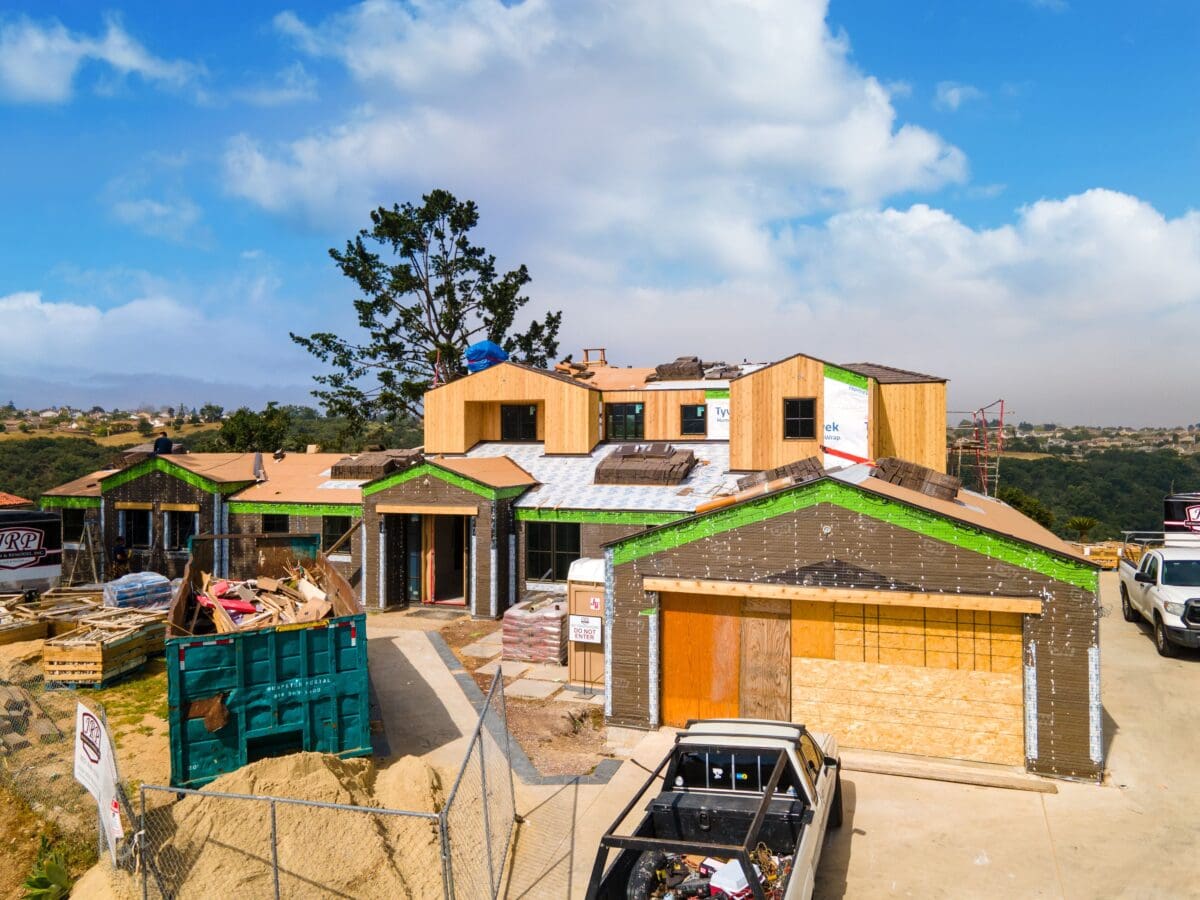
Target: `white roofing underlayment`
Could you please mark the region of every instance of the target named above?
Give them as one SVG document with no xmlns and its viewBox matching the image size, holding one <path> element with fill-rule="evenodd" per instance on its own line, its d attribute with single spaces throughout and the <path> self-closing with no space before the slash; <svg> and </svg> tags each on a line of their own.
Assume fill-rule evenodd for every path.
<svg viewBox="0 0 1200 900">
<path fill-rule="evenodd" d="M 598 462 L 620 445 L 603 443 L 587 456 L 545 456 L 541 444 L 496 442 L 477 445 L 466 456 L 474 458 L 508 457 L 540 483 L 515 501 L 518 508 L 693 512 L 697 506 L 716 497 L 736 493 L 739 475 L 729 473 L 729 449 L 726 443 L 671 443 L 676 449 L 694 451 L 697 462 L 689 476 L 677 485 L 597 485 L 592 482 Z"/>
</svg>

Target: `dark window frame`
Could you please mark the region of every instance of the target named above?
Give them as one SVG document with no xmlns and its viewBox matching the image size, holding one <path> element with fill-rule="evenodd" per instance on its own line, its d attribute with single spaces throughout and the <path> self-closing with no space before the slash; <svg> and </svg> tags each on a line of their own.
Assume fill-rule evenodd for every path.
<svg viewBox="0 0 1200 900">
<path fill-rule="evenodd" d="M 799 397 L 797 398 L 783 398 L 783 440 L 817 440 L 817 399 L 813 397 Z M 805 404 L 809 404 L 811 412 L 807 416 Z M 796 404 L 795 409 L 790 409 L 789 404 Z"/>
<path fill-rule="evenodd" d="M 685 436 L 707 437 L 707 422 L 706 404 L 680 404 L 680 435 Z M 694 427 L 698 424 L 700 430 L 689 430 L 689 423 Z M 689 409 L 693 415 L 688 416 Z"/>
<path fill-rule="evenodd" d="M 186 552 L 188 548 L 187 540 L 197 532 L 196 523 L 197 513 L 190 511 L 180 511 L 170 510 L 165 512 L 163 525 L 164 531 L 164 548 L 168 551 Z M 179 530 L 178 524 L 180 517 L 187 517 L 184 521 L 188 523 L 187 535 L 181 542 L 178 538 Z"/>
<path fill-rule="evenodd" d="M 291 527 L 290 518 L 287 514 L 265 513 L 261 517 L 261 529 L 264 534 L 291 534 Z M 282 528 L 278 527 L 282 519 Z"/>
<path fill-rule="evenodd" d="M 152 548 L 154 537 L 154 514 L 152 510 L 133 509 L 135 510 L 125 510 L 124 523 L 124 528 L 127 545 L 130 549 L 146 550 Z M 146 539 L 144 543 L 135 540 L 135 522 L 144 522 Z"/>
<path fill-rule="evenodd" d="M 607 439 L 611 441 L 645 441 L 645 404 L 640 402 L 605 403 L 605 434 Z M 614 427 L 619 418 L 621 424 L 620 428 Z"/>
<path fill-rule="evenodd" d="M 525 577 L 527 581 L 540 582 L 567 582 L 570 564 L 581 557 L 581 536 L 579 523 L 559 522 L 525 522 Z M 544 574 L 549 572 L 549 578 Z"/>
<path fill-rule="evenodd" d="M 536 403 L 523 403 L 519 404 L 500 404 L 500 439 L 504 442 L 519 442 L 524 443 L 537 442 L 537 427 L 538 411 Z M 521 417 L 517 416 L 514 411 L 521 412 Z"/>
<path fill-rule="evenodd" d="M 62 539 L 63 543 L 78 543 L 82 542 L 87 520 L 88 509 L 64 507 L 61 511 Z M 72 521 L 68 523 L 69 514 Z"/>
<path fill-rule="evenodd" d="M 327 553 L 334 544 L 353 527 L 353 517 L 349 515 L 326 515 L 321 517 L 321 551 Z M 340 548 L 338 552 L 347 554 L 351 553 L 353 538 Z M 336 522 L 344 522 L 344 526 L 331 530 L 331 523 Z"/>
</svg>

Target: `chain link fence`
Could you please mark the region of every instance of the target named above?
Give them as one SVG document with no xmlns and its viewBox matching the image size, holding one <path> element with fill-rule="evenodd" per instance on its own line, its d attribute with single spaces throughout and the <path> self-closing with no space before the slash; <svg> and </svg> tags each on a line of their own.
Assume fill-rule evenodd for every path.
<svg viewBox="0 0 1200 900">
<path fill-rule="evenodd" d="M 142 785 L 140 789 L 140 822 L 135 837 L 144 897 L 170 900 L 218 896 L 294 898 L 308 897 L 387 898 L 403 897 L 496 898 L 499 894 L 516 819 L 515 800 L 502 677 L 497 673 L 471 736 L 463 763 L 442 809 L 432 812 L 377 808 L 309 800 Z"/>
<path fill-rule="evenodd" d="M 16 677 L 0 679 L 0 788 L 24 804 L 43 822 L 42 833 L 51 843 L 65 850 L 74 868 L 86 868 L 105 847 L 95 803 L 74 777 L 74 723 L 79 696 L 76 692 L 47 690 L 44 681 L 35 668 L 17 666 Z M 87 705 L 103 718 L 104 708 L 93 700 Z"/>
</svg>

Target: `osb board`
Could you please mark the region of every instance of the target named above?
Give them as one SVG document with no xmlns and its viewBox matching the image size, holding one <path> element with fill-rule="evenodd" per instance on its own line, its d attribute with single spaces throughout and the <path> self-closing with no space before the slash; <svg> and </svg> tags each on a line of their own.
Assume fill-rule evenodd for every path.
<svg viewBox="0 0 1200 900">
<path fill-rule="evenodd" d="M 769 469 L 820 454 L 820 437 L 823 421 L 824 363 L 801 355 L 778 363 L 730 382 L 730 465 L 733 470 L 756 470 Z M 790 398 L 815 398 L 816 438 L 812 440 L 785 440 L 783 436 L 783 400 Z M 944 419 L 938 422 L 944 426 Z"/>
<path fill-rule="evenodd" d="M 842 746 L 1015 765 L 1023 764 L 1023 685 L 1019 675 L 963 670 L 796 658 L 792 660 L 792 719 L 815 730 L 834 733 Z"/>
<path fill-rule="evenodd" d="M 687 390 L 605 391 L 602 397 L 604 404 L 617 403 L 643 403 L 644 441 L 673 441 L 704 440 L 707 435 L 683 435 L 682 430 L 682 419 L 681 406 L 686 405 L 702 405 L 706 403 L 705 391 L 701 389 Z"/>
<path fill-rule="evenodd" d="M 770 612 L 750 612 L 743 609 L 741 635 L 740 684 L 739 708 L 741 717 L 780 720 L 788 720 L 790 707 L 790 665 L 791 661 L 789 615 Z"/>
<path fill-rule="evenodd" d="M 833 658 L 837 660 L 1006 673 L 1020 673 L 1022 650 L 1021 619 L 1020 614 L 962 610 L 950 610 L 849 603 L 833 605 Z"/>
<path fill-rule="evenodd" d="M 740 601 L 736 599 L 680 594 L 664 593 L 661 598 L 662 672 L 662 717 L 665 724 L 679 727 L 692 718 L 739 717 L 739 672 L 741 633 Z"/>
<path fill-rule="evenodd" d="M 834 604 L 824 602 L 793 600 L 791 614 L 791 636 L 792 656 L 829 659 L 834 658 Z"/>
<path fill-rule="evenodd" d="M 598 404 L 600 394 L 579 383 L 572 383 L 514 365 L 501 364 L 430 391 L 425 395 L 424 444 L 426 453 L 464 453 L 493 427 L 491 418 L 494 409 L 496 434 L 499 427 L 499 404 L 539 404 L 538 428 L 543 436 L 547 453 L 588 453 L 599 440 Z"/>
<path fill-rule="evenodd" d="M 872 382 L 872 453 L 874 458 L 893 456 L 931 468 L 944 473 L 946 469 L 946 383 L 880 384 Z"/>
</svg>

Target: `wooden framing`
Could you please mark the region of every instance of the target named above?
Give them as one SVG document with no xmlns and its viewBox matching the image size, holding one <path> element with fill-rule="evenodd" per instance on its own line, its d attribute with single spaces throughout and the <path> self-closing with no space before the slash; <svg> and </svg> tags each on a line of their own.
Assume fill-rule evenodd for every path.
<svg viewBox="0 0 1200 900">
<path fill-rule="evenodd" d="M 705 405 L 707 393 L 702 389 L 687 389 L 679 390 L 658 389 L 646 390 L 606 391 L 602 394 L 604 404 L 617 403 L 643 403 L 644 441 L 702 441 L 707 439 L 707 435 L 683 435 L 681 429 L 681 405 Z"/>
<path fill-rule="evenodd" d="M 115 510 L 132 510 L 149 511 L 154 509 L 154 502 L 130 501 L 117 501 L 114 505 Z"/>
<path fill-rule="evenodd" d="M 396 504 L 377 504 L 374 510 L 379 514 L 444 515 L 476 516 L 479 511 L 477 506 L 461 505 L 415 504 Z"/>
<path fill-rule="evenodd" d="M 913 606 L 946 609 L 974 610 L 1034 614 L 1042 613 L 1041 599 L 983 595 L 849 589 L 675 578 L 645 577 L 642 582 L 644 591 L 689 593 L 700 595 L 813 601 L 831 603 L 864 603 L 885 606 Z"/>
<path fill-rule="evenodd" d="M 770 469 L 808 457 L 820 455 L 820 438 L 824 414 L 823 401 L 824 365 L 822 361 L 800 354 L 734 380 L 730 384 L 730 465 L 733 470 L 746 471 Z M 788 398 L 815 398 L 816 437 L 812 440 L 785 440 L 783 436 L 784 423 L 783 401 Z M 944 427 L 944 420 L 939 420 L 939 426 Z"/>
<path fill-rule="evenodd" d="M 589 388 L 584 382 L 575 382 L 511 363 L 503 363 L 427 392 L 425 396 L 425 453 L 463 454 L 480 441 L 500 441 L 500 422 L 499 407 L 503 404 L 529 404 L 538 406 L 538 435 L 547 454 L 587 454 L 601 440 L 600 391 Z"/>
<path fill-rule="evenodd" d="M 159 506 L 160 511 L 167 512 L 191 512 L 196 513 L 200 512 L 200 505 L 197 503 L 160 503 Z"/>
<path fill-rule="evenodd" d="M 873 458 L 898 457 L 942 472 L 946 471 L 945 425 L 946 419 L 946 384 L 942 382 L 879 384 L 872 380 L 870 391 L 870 439 Z"/>
</svg>

